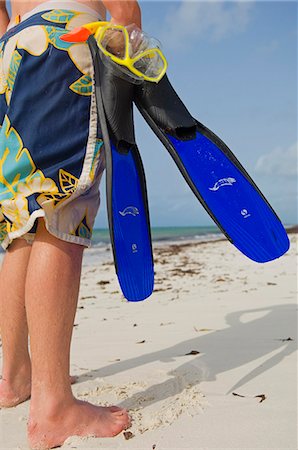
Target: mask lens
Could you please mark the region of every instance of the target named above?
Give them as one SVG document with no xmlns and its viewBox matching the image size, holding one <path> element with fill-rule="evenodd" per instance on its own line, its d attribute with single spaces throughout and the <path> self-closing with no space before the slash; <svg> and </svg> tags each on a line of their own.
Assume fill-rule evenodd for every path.
<svg viewBox="0 0 298 450">
<path fill-rule="evenodd" d="M 138 60 L 134 62 L 134 68 L 144 75 L 151 78 L 156 78 L 161 74 L 164 69 L 165 65 L 164 62 L 158 53 L 154 51 L 149 51 L 139 59 Z"/>
<path fill-rule="evenodd" d="M 125 58 L 126 40 L 123 30 L 111 27 L 109 27 L 98 37 L 97 41 L 106 52 L 113 56 L 115 56 L 121 59 Z"/>
</svg>

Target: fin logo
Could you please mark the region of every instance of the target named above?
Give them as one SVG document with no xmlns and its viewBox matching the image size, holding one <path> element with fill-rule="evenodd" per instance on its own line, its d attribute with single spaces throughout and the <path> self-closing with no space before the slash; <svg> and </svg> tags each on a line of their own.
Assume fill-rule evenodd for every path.
<svg viewBox="0 0 298 450">
<path fill-rule="evenodd" d="M 251 216 L 251 215 L 248 211 L 247 209 L 242 209 L 241 212 L 241 216 L 242 214 L 243 218 L 247 218 Z"/>
<path fill-rule="evenodd" d="M 217 181 L 212 188 L 209 188 L 209 190 L 214 191 L 218 191 L 221 187 L 226 186 L 232 186 L 236 181 L 236 179 L 231 177 L 227 177 L 229 178 L 224 178 Z"/>
<path fill-rule="evenodd" d="M 119 211 L 119 214 L 124 217 L 124 216 L 129 215 L 135 216 L 139 215 L 139 209 L 134 206 L 127 206 L 123 211 Z"/>
<path fill-rule="evenodd" d="M 131 247 L 132 249 L 132 253 L 137 253 L 138 251 L 138 249 L 137 244 L 133 243 Z"/>
</svg>

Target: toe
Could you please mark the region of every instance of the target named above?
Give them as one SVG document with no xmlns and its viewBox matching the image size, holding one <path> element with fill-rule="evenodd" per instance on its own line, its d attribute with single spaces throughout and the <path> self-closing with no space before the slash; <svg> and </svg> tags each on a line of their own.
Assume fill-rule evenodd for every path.
<svg viewBox="0 0 298 450">
<path fill-rule="evenodd" d="M 126 409 L 115 406 L 112 406 L 109 408 L 110 410 L 113 414 L 121 416 L 127 414 L 127 410 Z"/>
</svg>

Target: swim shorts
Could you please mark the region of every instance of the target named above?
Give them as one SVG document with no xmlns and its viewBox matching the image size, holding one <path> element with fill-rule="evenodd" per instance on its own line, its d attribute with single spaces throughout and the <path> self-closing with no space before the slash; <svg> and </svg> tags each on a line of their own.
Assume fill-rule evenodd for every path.
<svg viewBox="0 0 298 450">
<path fill-rule="evenodd" d="M 58 9 L 48 9 L 52 1 L 41 4 L 41 11 L 35 9 L 23 17 L 21 22 L 9 28 L 0 40 L 0 243 L 5 250 L 14 239 L 23 237 L 30 243 L 34 239 L 38 218 L 43 217 L 48 231 L 60 239 L 85 246 L 90 246 L 92 231 L 100 200 L 99 184 L 105 166 L 103 146 L 97 115 L 91 54 L 87 43 L 67 43 L 58 38 L 68 31 L 86 23 L 100 20 L 97 13 L 79 2 L 66 2 L 77 7 L 70 9 L 62 9 L 63 2 L 57 2 Z"/>
</svg>

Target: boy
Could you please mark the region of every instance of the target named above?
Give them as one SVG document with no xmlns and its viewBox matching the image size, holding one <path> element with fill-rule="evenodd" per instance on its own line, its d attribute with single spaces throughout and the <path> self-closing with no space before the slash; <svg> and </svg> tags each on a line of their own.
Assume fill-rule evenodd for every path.
<svg viewBox="0 0 298 450">
<path fill-rule="evenodd" d="M 105 18 L 105 7 L 110 11 L 112 23 L 126 25 L 133 23 L 141 27 L 141 13 L 137 1 L 90 1 L 59 0 L 22 2 L 11 0 L 12 18 L 9 23 L 4 1 L 0 1 L 0 63 L 0 199 L 0 237 L 3 248 L 7 249 L 0 275 L 0 325 L 3 354 L 2 380 L 0 384 L 0 407 L 14 406 L 31 397 L 28 426 L 28 439 L 32 448 L 50 448 L 61 445 L 71 435 L 104 437 L 116 435 L 131 425 L 127 410 L 116 407 L 98 407 L 74 398 L 71 390 L 69 372 L 70 344 L 78 297 L 83 251 L 90 243 L 93 224 L 99 204 L 98 188 L 104 165 L 92 80 L 93 71 L 91 57 L 87 44 L 73 45 L 59 40 L 59 34 L 80 25 Z M 28 350 L 28 333 L 30 337 L 30 356 Z"/>
</svg>

